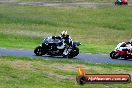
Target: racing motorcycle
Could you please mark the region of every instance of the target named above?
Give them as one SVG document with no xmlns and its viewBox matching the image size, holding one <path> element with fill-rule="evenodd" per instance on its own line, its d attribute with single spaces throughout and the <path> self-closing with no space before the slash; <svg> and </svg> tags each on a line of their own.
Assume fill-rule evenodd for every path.
<svg viewBox="0 0 132 88">
<path fill-rule="evenodd" d="M 130 49 L 124 48 L 126 49 L 122 49 L 119 47 L 130 47 L 128 46 L 127 46 L 123 43 L 119 43 L 114 50 L 114 51 L 111 52 L 110 55 L 111 58 L 114 59 L 122 58 L 127 59 L 131 59 L 132 57 L 131 53 L 129 52 L 132 52 L 132 49 L 128 50 Z"/>
<path fill-rule="evenodd" d="M 80 48 L 76 47 L 82 44 L 79 42 L 73 42 L 73 44 L 72 45 L 68 45 L 64 43 L 62 43 L 64 42 L 59 39 L 52 39 L 52 36 L 49 37 L 45 38 L 42 43 L 43 44 L 41 44 L 35 48 L 34 53 L 38 56 L 46 55 L 55 56 L 63 56 L 65 58 L 72 58 L 78 55 L 79 53 L 79 49 Z M 56 47 L 60 44 L 64 44 L 64 47 L 59 49 Z M 65 56 L 63 53 L 66 48 L 66 52 L 68 52 L 67 56 L 66 54 Z"/>
<path fill-rule="evenodd" d="M 120 2 L 119 1 L 115 1 L 115 5 L 128 5 L 128 2 L 124 1 Z"/>
</svg>

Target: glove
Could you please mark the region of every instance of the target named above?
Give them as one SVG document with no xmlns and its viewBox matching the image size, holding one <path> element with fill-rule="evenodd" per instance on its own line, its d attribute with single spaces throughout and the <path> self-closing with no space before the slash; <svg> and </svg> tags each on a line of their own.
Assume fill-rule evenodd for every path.
<svg viewBox="0 0 132 88">
<path fill-rule="evenodd" d="M 51 36 L 53 37 L 51 38 L 55 40 L 55 36 Z"/>
</svg>

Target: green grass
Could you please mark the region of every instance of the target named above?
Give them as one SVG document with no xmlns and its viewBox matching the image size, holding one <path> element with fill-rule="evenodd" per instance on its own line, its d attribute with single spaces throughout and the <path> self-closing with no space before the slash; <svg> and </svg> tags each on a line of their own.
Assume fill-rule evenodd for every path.
<svg viewBox="0 0 132 88">
<path fill-rule="evenodd" d="M 106 84 L 108 85 L 102 84 L 90 84 L 81 86 L 76 83 L 75 78 L 78 73 L 77 71 L 77 67 L 81 65 L 83 67 L 86 69 L 87 73 L 92 74 L 111 74 L 109 73 L 116 74 L 131 74 L 132 76 L 132 70 L 131 65 L 120 65 L 115 66 L 111 64 L 96 64 L 86 63 L 75 60 L 47 60 L 35 58 L 36 59 L 31 58 L 17 57 L 4 56 L 0 56 L 0 88 L 96 88 L 106 88 L 106 86 L 112 88 L 130 88 L 131 85 L 132 87 L 132 83 L 128 84 Z M 111 73 L 110 71 L 111 69 Z"/>
<path fill-rule="evenodd" d="M 24 2 L 22 1 L 26 2 L 24 1 L 28 2 L 32 2 L 30 1 L 35 2 L 114 2 L 114 0 L 4 0 L 7 1 L 21 1 Z"/>
<path fill-rule="evenodd" d="M 78 2 L 76 3 L 80 2 L 83 3 L 87 2 L 90 3 L 88 2 L 93 3 L 114 3 L 116 1 L 114 0 L 3 0 L 6 1 L 11 1 L 24 2 L 69 2 L 67 3 L 72 2 Z M 130 0 L 127 1 L 130 3 L 132 3 L 132 1 Z"/>
<path fill-rule="evenodd" d="M 79 47 L 81 52 L 104 53 L 108 53 L 111 52 L 116 45 L 120 42 L 125 41 L 131 38 L 132 32 L 132 27 L 131 22 L 132 24 L 131 15 L 132 17 L 131 7 L 119 7 L 93 8 L 73 7 L 55 7 L 35 6 L 28 6 L 8 5 L 0 5 L 0 47 L 15 48 L 19 48 L 32 49 L 36 47 L 42 41 L 43 37 L 49 36 L 52 35 L 59 35 L 60 31 L 67 30 L 68 32 L 75 41 L 79 41 L 83 44 Z"/>
</svg>

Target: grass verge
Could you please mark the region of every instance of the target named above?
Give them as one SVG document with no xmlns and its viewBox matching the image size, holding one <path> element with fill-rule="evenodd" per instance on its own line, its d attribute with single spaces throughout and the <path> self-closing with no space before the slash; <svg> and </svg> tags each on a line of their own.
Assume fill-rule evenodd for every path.
<svg viewBox="0 0 132 88">
<path fill-rule="evenodd" d="M 94 88 L 117 88 L 130 88 L 131 85 L 132 87 L 132 83 L 128 84 L 90 84 L 82 86 L 76 84 L 75 77 L 77 73 L 77 69 L 76 67 L 81 65 L 86 69 L 87 73 L 92 74 L 111 74 L 109 73 L 118 74 L 126 74 L 124 73 L 131 74 L 132 76 L 132 70 L 131 65 L 122 65 L 118 66 L 102 64 L 94 64 L 86 63 L 74 60 L 47 60 L 28 58 L 20 57 L 4 56 L 0 56 L 0 87 L 3 88 L 89 88 L 87 87 Z"/>
<path fill-rule="evenodd" d="M 114 0 L 4 0 L 7 1 L 14 1 L 27 2 L 114 2 Z"/>
</svg>

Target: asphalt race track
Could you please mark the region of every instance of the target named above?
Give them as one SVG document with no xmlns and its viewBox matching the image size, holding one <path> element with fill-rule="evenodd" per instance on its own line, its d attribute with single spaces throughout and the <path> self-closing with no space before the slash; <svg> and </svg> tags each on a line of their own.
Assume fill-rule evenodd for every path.
<svg viewBox="0 0 132 88">
<path fill-rule="evenodd" d="M 132 59 L 127 60 L 119 59 L 112 59 L 108 56 L 110 55 L 104 54 L 96 54 L 84 53 L 80 53 L 79 55 L 72 59 L 74 60 L 78 60 L 92 63 L 104 63 L 119 64 L 132 64 Z M 49 59 L 68 59 L 66 58 L 57 57 L 45 56 L 36 56 L 33 52 L 33 50 L 28 50 L 16 49 L 12 49 L 0 48 L 0 56 L 11 56 L 26 57 L 36 58 Z"/>
</svg>

